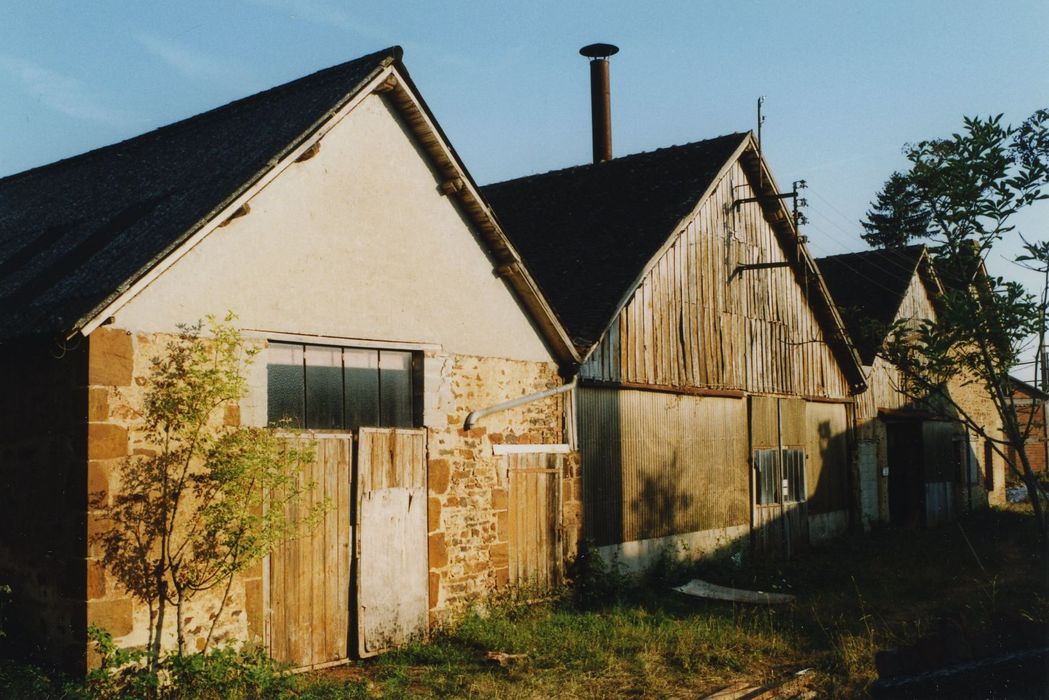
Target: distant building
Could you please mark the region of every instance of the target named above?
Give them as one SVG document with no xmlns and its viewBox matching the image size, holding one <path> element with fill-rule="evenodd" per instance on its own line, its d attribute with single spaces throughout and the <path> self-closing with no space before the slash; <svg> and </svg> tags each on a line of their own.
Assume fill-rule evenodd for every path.
<svg viewBox="0 0 1049 700">
<path fill-rule="evenodd" d="M 1024 450 L 1033 471 L 1037 473 L 1045 473 L 1049 464 L 1049 439 L 1047 439 L 1047 404 L 1049 404 L 1049 394 L 1028 383 L 1014 377 L 1009 376 L 1010 399 L 1021 430 L 1026 436 L 1025 446 Z M 1010 448 L 1010 459 L 1017 469 L 1021 469 L 1018 456 L 1013 448 Z"/>
</svg>

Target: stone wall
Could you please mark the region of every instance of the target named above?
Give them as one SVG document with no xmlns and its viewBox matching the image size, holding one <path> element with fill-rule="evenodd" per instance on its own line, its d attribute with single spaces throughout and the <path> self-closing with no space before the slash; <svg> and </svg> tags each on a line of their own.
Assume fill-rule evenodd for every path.
<svg viewBox="0 0 1049 700">
<path fill-rule="evenodd" d="M 505 586 L 508 582 L 508 493 L 504 457 L 493 455 L 493 444 L 564 443 L 565 393 L 487 416 L 467 431 L 464 427 L 467 416 L 472 411 L 563 384 L 553 364 L 430 353 L 425 358 L 426 407 L 424 420 L 427 431 L 429 479 L 429 548 L 431 624 L 446 621 L 465 606 Z M 574 453 L 566 459 L 563 480 L 563 540 L 567 557 L 574 555 L 581 519 L 579 459 Z"/>
<path fill-rule="evenodd" d="M 1046 401 L 1026 395 L 1018 391 L 1014 390 L 1012 401 L 1021 430 L 1029 429 L 1024 450 L 1032 469 L 1036 473 L 1046 473 L 1049 447 L 1049 440 L 1047 440 L 1046 413 Z M 1010 459 L 1021 469 L 1019 457 L 1011 448 L 1010 453 Z M 1015 475 L 1011 480 L 1016 480 Z"/>
<path fill-rule="evenodd" d="M 985 387 L 979 381 L 958 379 L 950 383 L 949 388 L 952 397 L 965 412 L 990 436 L 997 439 L 1002 437 L 1002 421 L 995 405 Z M 994 505 L 1005 504 L 1006 459 L 996 451 L 990 453 L 990 466 L 986 462 L 985 440 L 972 434 L 971 439 L 972 456 L 979 462 L 981 478 L 978 484 L 974 484 L 974 496 L 979 500 Z M 984 487 L 989 483 L 994 487 L 990 491 Z M 990 479 L 986 472 L 990 469 Z"/>
<path fill-rule="evenodd" d="M 112 525 L 105 515 L 113 494 L 120 490 L 121 469 L 126 460 L 155 455 L 155 446 L 147 443 L 140 416 L 151 361 L 174 336 L 159 334 L 133 334 L 125 330 L 102 327 L 89 336 L 87 452 L 87 498 L 89 505 L 86 527 L 87 539 L 86 581 L 87 623 L 104 627 L 121 647 L 144 646 L 148 642 L 149 612 L 145 605 L 133 599 L 103 566 L 95 537 Z M 214 641 L 261 639 L 263 634 L 262 583 L 262 565 L 258 564 L 234 580 L 230 595 L 215 630 Z M 222 590 L 218 589 L 197 594 L 184 611 L 184 629 L 188 651 L 202 648 L 220 604 Z M 171 649 L 176 645 L 176 610 L 170 605 L 165 614 L 164 646 Z M 240 422 L 239 408 L 232 405 L 215 418 L 230 426 Z"/>
<path fill-rule="evenodd" d="M 435 623 L 452 619 L 464 607 L 504 587 L 508 581 L 508 493 L 503 458 L 493 454 L 493 445 L 504 443 L 564 443 L 565 395 L 554 396 L 487 417 L 469 431 L 462 426 L 471 411 L 563 384 L 554 364 L 425 352 L 423 408 L 428 447 L 429 581 L 431 620 Z M 125 459 L 153 454 L 143 432 L 137 410 L 141 405 L 151 360 L 173 336 L 130 332 L 109 327 L 96 330 L 90 337 L 91 369 L 88 382 L 87 477 L 92 508 L 87 515 L 88 539 L 109 525 L 104 512 L 120 485 L 120 469 Z M 97 545 L 89 543 L 86 567 L 87 621 L 106 627 L 122 647 L 146 644 L 149 611 L 123 591 L 102 566 Z M 216 641 L 262 639 L 265 624 L 261 564 L 235 579 L 229 600 L 216 628 Z M 266 390 L 265 359 L 261 356 L 248 372 L 249 394 L 239 405 L 219 417 L 228 424 L 265 424 Z M 565 460 L 563 526 L 566 555 L 573 556 L 581 518 L 578 457 L 572 454 Z M 188 650 L 200 649 L 218 607 L 220 591 L 199 594 L 184 614 Z M 169 607 L 164 642 L 169 649 L 175 645 L 175 611 Z"/>
<path fill-rule="evenodd" d="M 84 522 L 86 503 L 85 473 L 87 352 L 85 344 L 74 341 L 68 345 L 52 341 L 23 340 L 0 348 L 0 378 L 5 390 L 0 395 L 0 583 L 13 588 L 5 633 L 8 651 L 74 672 L 83 671 L 85 643 L 85 545 Z"/>
</svg>

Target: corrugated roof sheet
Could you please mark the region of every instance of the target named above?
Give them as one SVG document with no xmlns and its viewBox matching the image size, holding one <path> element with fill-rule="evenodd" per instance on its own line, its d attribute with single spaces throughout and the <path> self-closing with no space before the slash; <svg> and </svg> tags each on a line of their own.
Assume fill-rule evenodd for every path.
<svg viewBox="0 0 1049 700">
<path fill-rule="evenodd" d="M 102 308 L 278 162 L 360 90 L 375 73 L 401 57 L 400 47 L 394 47 L 327 69 L 131 139 L 0 180 L 0 340 L 30 335 L 68 333 L 86 316 Z"/>
<path fill-rule="evenodd" d="M 618 306 L 649 261 L 674 231 L 674 227 L 690 212 L 726 162 L 748 135 L 743 132 L 707 140 L 493 184 L 481 188 L 503 227 L 581 353 L 587 351 L 613 319 Z"/>
<path fill-rule="evenodd" d="M 816 262 L 864 364 L 872 364 L 875 356 L 885 339 L 885 334 L 895 319 L 908 287 L 918 270 L 918 265 L 925 248 L 922 244 L 899 248 L 872 250 L 818 258 Z"/>
</svg>

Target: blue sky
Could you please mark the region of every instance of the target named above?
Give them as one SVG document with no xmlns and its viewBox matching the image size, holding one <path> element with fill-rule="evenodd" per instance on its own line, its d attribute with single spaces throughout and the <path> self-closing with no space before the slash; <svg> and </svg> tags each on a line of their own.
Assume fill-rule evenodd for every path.
<svg viewBox="0 0 1049 700">
<path fill-rule="evenodd" d="M 764 150 L 779 184 L 786 189 L 794 179 L 807 179 L 810 223 L 805 230 L 816 256 L 863 249 L 858 222 L 876 191 L 893 170 L 905 167 L 902 144 L 959 130 L 962 116 L 1002 113 L 1014 124 L 1049 102 L 1049 10 L 1047 1 L 773 2 L 340 2 L 336 0 L 220 0 L 159 3 L 6 0 L 0 30 L 0 176 L 13 173 L 128 137 L 391 44 L 403 45 L 408 70 L 475 178 L 484 183 L 586 162 L 590 160 L 588 71 L 578 47 L 599 40 L 621 46 L 611 65 L 614 152 L 621 155 L 753 128 L 756 97 L 765 96 Z M 1037 239 L 1049 236 L 1049 210 L 1042 206 L 1022 219 L 1025 230 Z M 1000 260 L 990 261 L 1000 275 L 1020 275 Z"/>
</svg>

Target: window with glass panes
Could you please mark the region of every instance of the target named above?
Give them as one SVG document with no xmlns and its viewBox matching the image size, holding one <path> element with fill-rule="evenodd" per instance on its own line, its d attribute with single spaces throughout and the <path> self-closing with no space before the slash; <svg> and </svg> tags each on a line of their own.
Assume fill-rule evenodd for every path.
<svg viewBox="0 0 1049 700">
<path fill-rule="evenodd" d="M 758 449 L 753 452 L 754 465 L 757 475 L 757 489 L 756 496 L 758 505 L 765 505 L 783 502 L 801 502 L 806 500 L 805 469 L 805 454 L 803 449 L 791 448 L 773 449 Z"/>
<path fill-rule="evenodd" d="M 267 355 L 268 395 L 268 421 L 271 425 L 318 430 L 356 430 L 360 427 L 413 427 L 417 425 L 417 409 L 421 383 L 418 370 L 420 361 L 416 354 L 408 351 L 311 345 L 270 342 Z"/>
</svg>

